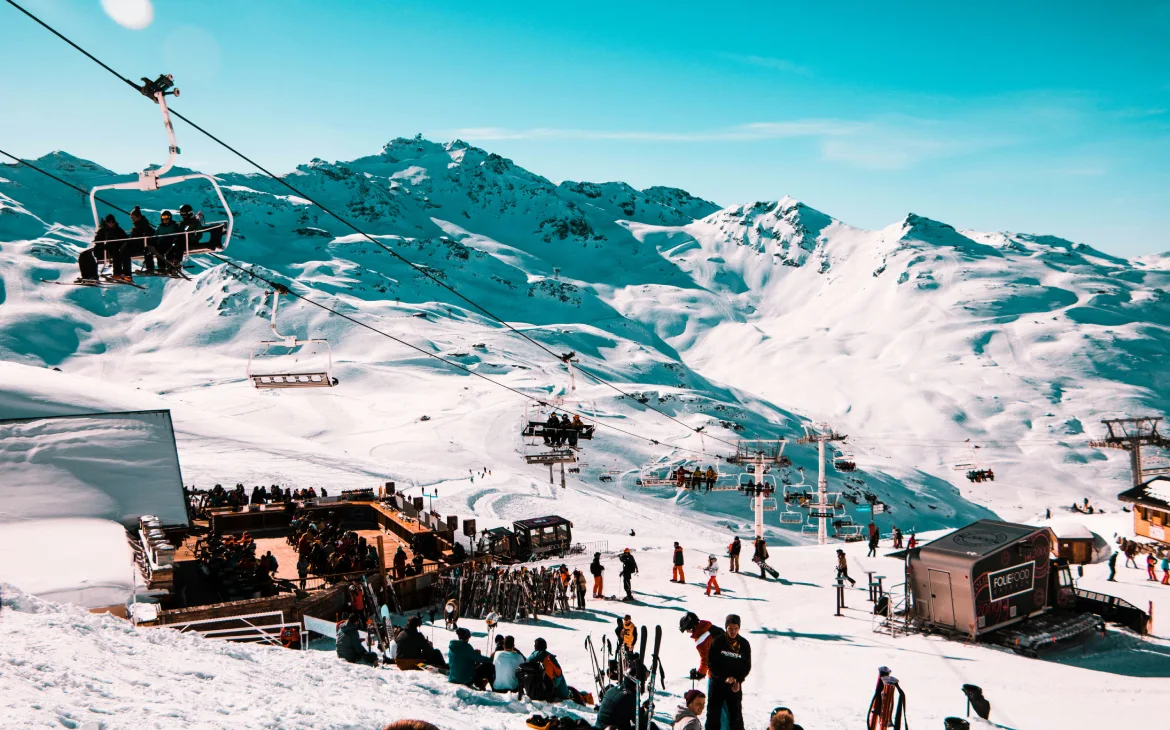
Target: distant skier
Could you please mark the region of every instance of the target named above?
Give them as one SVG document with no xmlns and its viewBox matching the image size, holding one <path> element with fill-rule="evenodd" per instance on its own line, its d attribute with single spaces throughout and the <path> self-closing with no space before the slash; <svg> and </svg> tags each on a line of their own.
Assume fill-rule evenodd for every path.
<svg viewBox="0 0 1170 730">
<path fill-rule="evenodd" d="M 679 542 L 674 542 L 672 574 L 671 582 L 681 583 L 685 583 L 684 564 L 684 554 Z"/>
<path fill-rule="evenodd" d="M 871 520 L 868 525 L 868 549 L 867 557 L 876 557 L 876 552 L 879 545 L 880 534 L 875 523 Z"/>
<path fill-rule="evenodd" d="M 739 537 L 735 536 L 728 548 L 729 562 L 729 571 L 733 573 L 740 573 L 740 556 L 742 549 L 742 545 Z"/>
<path fill-rule="evenodd" d="M 892 531 L 893 548 L 899 550 L 903 548 L 903 535 L 901 529 L 895 526 Z"/>
<path fill-rule="evenodd" d="M 842 549 L 837 549 L 837 580 L 845 579 L 849 581 L 852 587 L 856 585 L 856 581 L 849 576 L 848 571 L 848 565 L 846 555 Z"/>
<path fill-rule="evenodd" d="M 600 552 L 595 552 L 590 568 L 590 572 L 593 577 L 593 597 L 598 598 L 604 598 L 603 585 L 603 573 L 605 569 L 601 562 L 601 556 Z"/>
<path fill-rule="evenodd" d="M 622 567 L 620 574 L 623 580 L 623 585 L 626 595 L 624 600 L 629 601 L 634 600 L 631 580 L 633 575 L 638 572 L 638 566 L 629 548 L 626 548 L 619 557 Z"/>
<path fill-rule="evenodd" d="M 577 598 L 577 608 L 583 611 L 586 607 L 585 602 L 585 594 L 587 585 L 585 577 L 580 569 L 574 569 L 572 576 L 572 582 Z"/>
<path fill-rule="evenodd" d="M 1136 560 L 1136 556 L 1138 548 L 1136 541 L 1127 541 L 1125 547 L 1124 551 L 1126 558 L 1125 567 L 1138 568 Z"/>
<path fill-rule="evenodd" d="M 1115 582 L 1116 566 L 1118 555 L 1118 551 L 1113 551 L 1110 556 L 1108 563 L 1110 573 L 1107 580 L 1110 582 Z"/>
<path fill-rule="evenodd" d="M 1156 571 L 1157 561 L 1153 553 L 1148 553 L 1146 558 L 1148 577 L 1148 581 L 1157 581 Z"/>
<path fill-rule="evenodd" d="M 916 549 L 918 542 L 916 536 L 916 534 L 912 531 L 907 544 L 907 549 Z"/>
<path fill-rule="evenodd" d="M 708 558 L 708 563 L 704 571 L 709 576 L 706 587 L 706 595 L 710 597 L 713 588 L 716 595 L 721 595 L 721 590 L 718 584 L 717 575 L 719 570 L 716 557 L 712 555 Z"/>
<path fill-rule="evenodd" d="M 1170 556 L 1163 552 L 1160 562 L 1160 567 L 1163 572 L 1163 577 L 1160 584 L 1166 585 L 1170 584 Z"/>
</svg>

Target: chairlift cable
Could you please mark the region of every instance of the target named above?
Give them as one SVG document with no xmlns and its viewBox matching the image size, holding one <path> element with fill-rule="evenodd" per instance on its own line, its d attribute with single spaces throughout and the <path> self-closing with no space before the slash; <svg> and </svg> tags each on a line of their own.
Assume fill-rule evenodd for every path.
<svg viewBox="0 0 1170 730">
<path fill-rule="evenodd" d="M 559 359 L 559 354 L 515 327 L 415 263 L 360 229 L 352 223 L 249 157 L 173 108 L 169 112 L 207 137 L 231 152 L 298 196 L 303 198 L 319 208 L 329 216 L 401 261 L 438 285 L 545 352 Z M 6 0 L 12 6 L 141 94 L 140 87 L 24 8 L 13 0 Z M 615 385 L 586 369 L 578 367 L 581 372 L 596 383 L 606 386 L 628 398 L 635 398 L 632 394 Z M 695 428 L 662 410 L 644 403 L 645 407 L 693 432 Z M 713 436 L 712 438 L 728 446 L 737 446 L 732 442 Z"/>
<path fill-rule="evenodd" d="M 387 338 L 443 363 L 538 404 L 548 405 L 546 401 L 477 372 L 460 363 L 450 360 L 359 320 L 291 290 L 288 286 L 267 278 L 217 253 L 204 252 L 225 264 L 263 283 L 270 288 L 297 299 Z M 567 408 L 550 406 L 553 410 L 591 420 L 595 424 L 626 436 L 641 440 L 654 445 L 659 445 L 660 441 L 592 418 L 586 414 Z M 62 184 L 87 195 L 88 191 L 38 166 L 0 149 L 1 154 Z M 127 211 L 105 200 L 99 199 L 102 203 L 115 210 L 128 215 Z M 682 447 L 674 447 L 681 451 L 700 452 Z"/>
</svg>

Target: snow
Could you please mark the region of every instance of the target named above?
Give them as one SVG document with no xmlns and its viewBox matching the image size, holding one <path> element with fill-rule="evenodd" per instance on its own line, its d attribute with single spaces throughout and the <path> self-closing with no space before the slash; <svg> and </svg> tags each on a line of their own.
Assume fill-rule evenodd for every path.
<svg viewBox="0 0 1170 730">
<path fill-rule="evenodd" d="M 1114 499 L 1129 484 L 1127 455 L 1088 447 L 1102 417 L 1170 410 L 1170 374 L 1162 362 L 1170 343 L 1170 270 L 1164 256 L 1128 262 L 1051 236 L 965 231 L 912 214 L 882 230 L 861 230 L 790 198 L 720 208 L 673 188 L 634 189 L 622 183 L 554 183 L 478 147 L 399 138 L 372 156 L 346 162 L 311 161 L 292 174 L 294 184 L 551 350 L 577 352 L 583 366 L 705 434 L 704 438 L 579 374 L 573 394 L 563 364 L 428 279 L 264 177 L 222 174 L 239 228 L 227 255 L 303 295 L 541 400 L 559 396 L 595 415 L 601 427 L 563 490 L 521 458 L 525 400 L 306 304 L 281 301 L 279 330 L 331 341 L 339 387 L 308 392 L 256 392 L 243 377 L 249 351 L 270 336 L 267 291 L 209 257 L 194 263 L 191 282 L 146 279 L 145 289 L 84 290 L 36 283 L 75 276 L 75 258 L 91 234 L 85 201 L 27 168 L 0 167 L 0 419 L 169 409 L 185 482 L 353 489 L 392 480 L 412 494 L 437 491 L 436 511 L 476 518 L 481 528 L 551 513 L 572 519 L 576 538 L 639 551 L 638 605 L 591 603 L 589 612 L 506 627 L 526 649 L 539 634 L 549 640 L 575 686 L 590 688 L 583 636 L 600 637 L 627 608 L 638 623 L 664 625 L 668 686 L 659 709 L 672 710 L 694 660 L 691 644 L 672 630 L 687 607 L 711 620 L 738 611 L 759 658 L 745 695 L 753 730 L 777 703 L 793 707 L 803 727 L 857 727 L 880 664 L 890 665 L 907 690 L 916 728 L 962 713 L 961 682 L 983 685 L 1005 727 L 1142 726 L 1169 700 L 1170 653 L 1163 638 L 1141 641 L 1115 631 L 1089 647 L 1039 661 L 932 637 L 891 638 L 875 634 L 863 592 L 849 592 L 847 616 L 833 617 L 832 554 L 768 512 L 765 527 L 782 583 L 721 573 L 722 598 L 668 582 L 670 542 L 682 540 L 696 581 L 704 550 L 720 554 L 732 533 L 750 534 L 749 502 L 737 493 L 687 493 L 633 485 L 644 464 L 691 457 L 711 464 L 737 437 L 788 437 L 791 481 L 816 474 L 815 449 L 793 443 L 808 423 L 825 420 L 847 434 L 857 473 L 828 472 L 830 491 L 880 498 L 890 509 L 876 523 L 924 534 L 990 516 L 1033 522 L 1087 496 L 1106 514 L 1070 517 L 1101 536 L 1130 535 L 1132 517 Z M 526 712 L 549 710 L 448 687 L 440 678 L 341 665 L 329 652 L 300 653 L 204 641 L 39 602 L 37 573 L 14 576 L 0 619 L 0 715 L 16 727 L 104 726 L 191 727 L 371 728 L 417 713 L 444 728 L 520 728 Z M 1104 565 L 1089 565 L 1081 585 L 1145 606 L 1166 592 L 1129 569 L 1107 584 Z M 218 218 L 213 195 L 167 188 L 153 195 L 111 193 L 116 203 L 158 211 L 187 201 Z M 130 179 L 63 153 L 37 161 L 83 186 Z M 108 569 L 112 582 L 130 578 L 122 557 L 96 554 L 88 576 L 59 575 L 48 589 L 80 590 Z M 902 566 L 848 545 L 853 575 L 874 568 L 896 585 Z M 43 504 L 40 515 L 133 515 L 126 510 Z M 955 466 L 973 461 L 996 472 L 996 481 L 971 484 Z M 14 512 L 14 492 L 0 489 L 0 514 Z M 851 502 L 848 511 L 862 525 L 870 518 Z M 607 424 L 658 442 L 632 440 Z M 1170 633 L 1160 612 L 1154 632 Z"/>
<path fill-rule="evenodd" d="M 1156 477 L 1145 484 L 1145 492 L 1152 497 L 1166 502 L 1170 502 L 1170 478 L 1164 477 Z"/>
<path fill-rule="evenodd" d="M 1093 539 L 1094 535 L 1091 530 L 1082 523 L 1070 520 L 1061 520 L 1052 522 L 1050 526 L 1054 533 L 1058 538 L 1069 539 Z"/>
<path fill-rule="evenodd" d="M 130 600 L 134 586 L 132 553 L 127 543 L 125 529 L 115 521 L 87 518 L 63 518 L 0 524 L 0 581 L 19 586 L 26 592 L 50 601 L 70 603 L 86 607 L 102 607 L 124 605 Z"/>
<path fill-rule="evenodd" d="M 0 525 L 8 522 L 68 516 L 102 517 L 131 527 L 144 513 L 158 516 L 164 525 L 185 525 L 188 521 L 170 415 L 165 410 L 0 421 L 0 484 L 4 484 L 4 495 L 0 502 Z"/>
</svg>

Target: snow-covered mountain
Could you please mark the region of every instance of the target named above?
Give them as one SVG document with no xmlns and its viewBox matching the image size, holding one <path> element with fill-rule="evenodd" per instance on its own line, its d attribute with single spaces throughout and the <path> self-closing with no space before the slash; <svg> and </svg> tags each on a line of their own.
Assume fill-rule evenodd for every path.
<svg viewBox="0 0 1170 730">
<path fill-rule="evenodd" d="M 242 379 L 249 350 L 267 334 L 265 291 L 252 280 L 208 257 L 190 283 L 147 279 L 146 290 L 97 290 L 41 285 L 36 279 L 73 278 L 73 260 L 91 234 L 88 207 L 78 194 L 26 167 L 0 166 L 0 358 L 27 366 L 61 368 L 63 374 L 21 369 L 6 382 L 1 418 L 44 411 L 64 379 L 88 393 L 102 389 L 104 408 L 138 387 L 175 407 L 185 476 L 196 483 L 251 479 L 350 483 L 376 475 L 444 486 L 444 508 L 470 510 L 490 520 L 570 507 L 539 503 L 578 499 L 622 504 L 592 528 L 613 532 L 667 515 L 713 528 L 747 520 L 747 503 L 736 494 L 683 495 L 634 487 L 634 470 L 652 461 L 685 457 L 672 446 L 726 454 L 721 438 L 797 436 L 809 420 L 827 420 L 846 434 L 861 472 L 831 475 L 832 485 L 859 500 L 870 491 L 893 507 L 890 523 L 921 529 L 954 524 L 991 510 L 1006 518 L 1021 518 L 1082 496 L 1111 497 L 1124 486 L 1127 464 L 1085 445 L 1101 417 L 1168 409 L 1170 370 L 1162 362 L 1170 340 L 1170 267 L 1165 256 L 1129 261 L 1054 237 L 965 231 L 913 214 L 881 231 L 860 230 L 791 199 L 724 208 L 674 188 L 634 189 L 623 183 L 555 183 L 475 146 L 394 139 L 379 154 L 343 163 L 314 160 L 289 175 L 290 182 L 442 281 L 555 351 L 576 350 L 584 366 L 709 435 L 703 440 L 631 399 L 579 378 L 577 399 L 602 422 L 661 441 L 660 448 L 604 429 L 586 451 L 576 497 L 547 487 L 542 467 L 526 467 L 519 457 L 522 399 L 305 304 L 282 303 L 282 329 L 330 339 L 341 388 L 305 393 L 256 392 Z M 239 227 L 227 255 L 323 303 L 516 389 L 561 394 L 569 384 L 562 364 L 267 177 L 247 174 L 220 175 Z M 219 205 L 206 189 L 172 188 L 153 194 L 111 193 L 112 202 L 155 212 L 188 200 L 214 219 Z M 34 162 L 83 187 L 128 178 L 61 152 Z M 277 445 L 290 458 L 281 474 L 248 458 L 259 441 Z M 997 472 L 997 482 L 970 486 L 951 466 L 973 459 Z M 797 465 L 815 470 L 813 450 L 792 444 L 787 448 Z M 475 485 L 467 475 L 488 466 L 498 478 Z M 184 428 L 182 412 L 204 425 L 223 421 L 224 429 Z M 626 472 L 611 485 L 596 481 L 605 472 Z"/>
</svg>

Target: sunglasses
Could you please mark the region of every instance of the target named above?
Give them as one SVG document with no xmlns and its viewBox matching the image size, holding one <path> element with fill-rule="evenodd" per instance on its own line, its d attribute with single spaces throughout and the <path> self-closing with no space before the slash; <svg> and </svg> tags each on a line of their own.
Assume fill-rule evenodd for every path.
<svg viewBox="0 0 1170 730">
<path fill-rule="evenodd" d="M 173 217 L 169 215 L 163 215 L 162 214 L 161 219 L 166 220 L 170 219 Z"/>
</svg>

